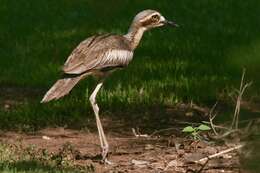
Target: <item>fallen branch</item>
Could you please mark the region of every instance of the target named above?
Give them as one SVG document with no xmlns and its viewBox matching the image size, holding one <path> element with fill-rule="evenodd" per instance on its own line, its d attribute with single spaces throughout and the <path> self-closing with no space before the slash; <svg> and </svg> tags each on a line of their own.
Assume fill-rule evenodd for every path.
<svg viewBox="0 0 260 173">
<path fill-rule="evenodd" d="M 197 163 L 204 162 L 216 157 L 220 156 L 224 154 L 232 151 L 235 150 L 236 150 L 241 148 L 245 145 L 242 144 L 238 145 L 234 147 L 227 149 L 215 154 L 205 157 L 194 162 Z"/>
</svg>

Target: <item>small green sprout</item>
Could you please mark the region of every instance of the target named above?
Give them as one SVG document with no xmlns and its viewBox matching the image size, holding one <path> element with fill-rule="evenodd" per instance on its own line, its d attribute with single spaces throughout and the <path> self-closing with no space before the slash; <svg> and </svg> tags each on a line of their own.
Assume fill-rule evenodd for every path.
<svg viewBox="0 0 260 173">
<path fill-rule="evenodd" d="M 208 126 L 204 124 L 200 124 L 199 126 L 195 127 L 190 126 L 186 126 L 182 131 L 183 132 L 188 133 L 192 135 L 194 139 L 200 139 L 200 137 L 199 133 L 203 131 L 208 131 L 212 129 Z"/>
</svg>

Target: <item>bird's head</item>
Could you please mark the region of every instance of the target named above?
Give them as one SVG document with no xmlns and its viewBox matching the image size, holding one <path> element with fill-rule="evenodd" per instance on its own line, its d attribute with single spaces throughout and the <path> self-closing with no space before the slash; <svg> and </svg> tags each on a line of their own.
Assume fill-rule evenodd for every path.
<svg viewBox="0 0 260 173">
<path fill-rule="evenodd" d="M 135 17 L 132 23 L 133 26 L 135 27 L 144 28 L 146 30 L 150 29 L 167 25 L 175 27 L 179 27 L 178 26 L 175 22 L 166 20 L 164 16 L 163 16 L 158 12 L 154 10 L 145 10 L 140 12 L 135 16 Z"/>
</svg>

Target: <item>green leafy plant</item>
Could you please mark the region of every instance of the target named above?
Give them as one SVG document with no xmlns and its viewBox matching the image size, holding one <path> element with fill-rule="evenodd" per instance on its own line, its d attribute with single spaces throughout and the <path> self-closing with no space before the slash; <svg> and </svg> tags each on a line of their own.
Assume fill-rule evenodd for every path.
<svg viewBox="0 0 260 173">
<path fill-rule="evenodd" d="M 200 124 L 200 125 L 196 127 L 188 126 L 184 127 L 182 131 L 182 132 L 191 134 L 191 136 L 195 139 L 200 139 L 200 135 L 199 134 L 203 131 L 208 131 L 212 129 L 208 126 L 204 124 Z"/>
</svg>

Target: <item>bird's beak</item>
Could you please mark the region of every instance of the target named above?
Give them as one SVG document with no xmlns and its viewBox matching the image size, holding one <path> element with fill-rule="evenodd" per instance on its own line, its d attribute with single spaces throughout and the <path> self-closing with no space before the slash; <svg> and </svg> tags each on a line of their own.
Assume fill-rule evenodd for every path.
<svg viewBox="0 0 260 173">
<path fill-rule="evenodd" d="M 166 26 L 166 25 L 174 27 L 179 27 L 179 25 L 172 21 L 170 21 L 166 20 L 163 16 L 161 16 L 160 20 L 162 24 L 162 25 Z"/>
<path fill-rule="evenodd" d="M 176 23 L 172 21 L 165 20 L 164 23 L 166 25 L 174 27 L 178 27 L 180 26 Z"/>
</svg>

